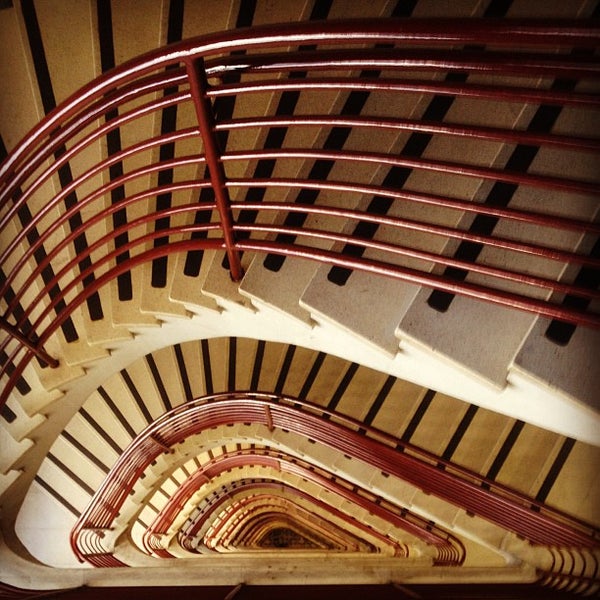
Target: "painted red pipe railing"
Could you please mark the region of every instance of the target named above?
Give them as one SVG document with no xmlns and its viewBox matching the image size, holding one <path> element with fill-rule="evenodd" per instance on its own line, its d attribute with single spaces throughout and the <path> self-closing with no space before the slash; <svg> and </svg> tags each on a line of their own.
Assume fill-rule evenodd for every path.
<svg viewBox="0 0 600 600">
<path fill-rule="evenodd" d="M 567 549 L 557 548 L 551 548 L 552 558 L 551 568 L 547 570 L 538 570 L 540 584 L 549 587 L 566 591 L 574 595 L 597 597 L 600 587 L 600 567 L 597 556 L 590 552 L 584 552 L 585 559 L 581 560 L 580 556 Z"/>
<path fill-rule="evenodd" d="M 268 523 L 277 512 L 283 517 L 286 513 L 284 508 L 303 524 L 307 526 L 311 525 L 316 528 L 316 523 L 324 521 L 311 511 L 307 510 L 291 499 L 292 494 L 288 497 L 279 497 L 268 494 L 257 494 L 244 497 L 227 507 L 215 520 L 206 535 L 206 543 L 208 547 L 222 552 L 235 548 L 234 540 L 238 537 L 245 542 L 250 542 L 252 535 L 242 531 L 249 526 L 249 520 L 255 524 L 261 525 L 261 514 Z M 324 537 L 334 549 L 343 551 L 358 552 L 365 543 L 358 539 L 352 533 L 329 522 L 327 530 L 320 530 Z M 319 507 L 324 504 L 317 499 L 313 504 Z M 309 494 L 300 494 L 307 498 Z"/>
<path fill-rule="evenodd" d="M 427 543 L 435 546 L 439 554 L 435 564 L 460 564 L 464 559 L 464 550 L 459 540 L 433 523 L 421 518 L 407 510 L 396 506 L 365 489 L 359 487 L 302 460 L 285 454 L 279 451 L 258 448 L 251 451 L 241 451 L 217 457 L 196 471 L 180 487 L 148 528 L 143 540 L 157 534 L 166 534 L 183 507 L 193 494 L 205 483 L 229 469 L 251 464 L 272 467 L 276 472 L 292 473 L 312 482 L 334 494 L 342 497 L 404 530 Z M 200 512 L 185 528 L 185 537 L 197 536 L 199 528 L 210 516 L 216 508 L 214 495 L 207 505 L 207 509 Z"/>
<path fill-rule="evenodd" d="M 593 527 L 460 466 L 443 460 L 429 452 L 371 428 L 366 428 L 363 423 L 294 398 L 254 392 L 233 392 L 208 397 L 184 404 L 166 413 L 144 430 L 122 454 L 78 520 L 71 534 L 71 543 L 74 553 L 84 561 L 91 544 L 79 545 L 82 534 L 110 528 L 134 486 L 149 464 L 165 450 L 190 436 L 212 427 L 236 424 L 256 423 L 297 433 L 366 463 L 383 472 L 396 477 L 471 513 L 493 522 L 537 544 L 553 547 L 600 548 L 600 532 Z M 95 541 L 102 546 L 101 538 Z M 357 433 L 362 428 L 366 434 Z"/>
<path fill-rule="evenodd" d="M 355 520 L 345 513 L 333 507 L 321 500 L 316 499 L 299 489 L 280 482 L 274 482 L 270 480 L 265 480 L 260 482 L 249 482 L 235 488 L 235 498 L 240 493 L 247 494 L 270 490 L 272 494 L 282 493 L 287 496 L 296 497 L 302 499 L 315 509 L 323 512 L 325 516 L 319 517 L 320 522 L 327 522 L 329 518 L 334 517 L 339 521 L 345 522 L 362 531 L 364 536 L 377 540 L 379 547 L 390 547 L 395 556 L 408 556 L 408 549 L 405 545 L 401 544 Z M 205 522 L 212 515 L 212 511 L 217 509 L 228 498 L 222 495 L 210 506 L 211 512 L 203 515 L 201 519 L 194 519 L 191 526 L 181 531 L 178 537 L 178 542 L 184 547 L 195 553 L 201 552 L 205 545 L 204 534 L 201 541 L 197 541 L 198 535 L 197 528 Z M 361 538 L 360 545 L 369 547 L 371 552 L 377 552 L 378 548 L 373 544 L 368 542 Z M 207 530 L 211 525 L 206 525 Z M 234 494 L 233 489 L 230 494 Z"/>
<path fill-rule="evenodd" d="M 250 143 L 255 135 L 285 127 L 293 132 L 340 129 L 403 134 L 415 133 L 480 143 L 516 144 L 554 149 L 566 162 L 600 154 L 600 142 L 591 132 L 553 133 L 498 126 L 492 119 L 486 124 L 422 121 L 396 114 L 323 115 L 322 94 L 329 92 L 367 92 L 385 103 L 399 95 L 438 96 L 505 103 L 566 107 L 587 117 L 600 108 L 600 63 L 593 51 L 600 40 L 600 25 L 592 20 L 543 21 L 388 19 L 288 24 L 214 34 L 148 53 L 92 81 L 47 116 L 11 153 L 0 167 L 0 296 L 3 300 L 0 328 L 6 335 L 0 342 L 1 403 L 5 402 L 34 356 L 52 367 L 58 363 L 43 347 L 101 288 L 137 267 L 167 256 L 204 250 L 225 250 L 233 280 L 242 278 L 241 253 L 248 252 L 301 258 L 398 279 L 589 327 L 600 327 L 600 315 L 594 310 L 600 291 L 573 284 L 562 275 L 571 267 L 599 269 L 600 260 L 577 248 L 577 235 L 589 241 L 598 236 L 598 180 L 567 177 L 561 172 L 540 173 L 374 151 L 305 147 L 262 148 Z M 527 206 L 499 206 L 462 197 L 374 183 L 374 172 L 383 166 L 443 178 L 445 189 L 457 178 L 515 186 L 534 196 L 542 192 L 565 205 L 589 206 L 583 212 Z M 476 233 L 439 222 L 425 214 L 420 219 L 410 215 L 413 206 L 443 208 L 460 215 L 479 215 L 538 228 L 555 244 L 532 243 L 529 233 L 514 238 Z M 139 138 L 135 143 L 74 174 L 73 181 L 53 196 L 46 191 L 60 169 L 100 144 L 111 131 L 135 125 Z M 406 243 L 406 231 L 450 241 L 472 242 L 499 254 L 498 260 L 472 262 Z M 168 107 L 180 107 L 197 120 L 158 136 L 142 123 Z M 317 110 L 282 116 L 273 113 L 269 103 L 273 95 L 290 90 L 310 99 Z M 286 170 L 300 161 L 305 164 L 332 164 L 345 175 L 341 180 L 285 176 Z M 252 98 L 253 113 L 220 120 L 210 102 L 233 94 L 240 102 Z M 336 205 L 282 201 L 289 192 L 336 193 Z M 358 208 L 352 194 L 392 202 L 392 214 L 375 214 Z M 269 161 L 275 165 L 273 177 L 258 179 L 231 175 Z M 342 232 L 352 223 L 371 223 L 381 232 L 373 240 Z M 318 214 L 320 226 L 291 226 L 284 218 L 294 212 L 302 220 Z M 359 255 L 314 246 L 324 241 L 360 248 Z M 170 194 L 171 208 L 148 210 L 147 200 Z M 469 279 L 460 282 L 440 272 L 447 266 L 469 272 Z M 208 187 L 215 201 L 190 203 L 189 195 Z M 156 162 L 155 154 L 168 143 L 176 149 L 172 160 Z M 240 199 L 256 187 L 265 194 L 262 203 Z M 172 185 L 155 185 L 155 179 L 163 171 L 173 171 Z M 463 83 L 430 78 L 453 72 L 464 74 Z M 560 302 L 563 297 L 575 297 L 591 308 L 574 308 Z M 567 78 L 576 91 L 567 92 L 549 83 Z M 115 229 L 112 217 L 126 212 L 130 219 Z M 124 174 L 110 179 L 109 170 L 121 164 Z M 195 224 L 198 211 L 208 211 L 211 216 Z M 111 194 L 124 189 L 123 199 L 111 201 Z M 487 75 L 503 75 L 503 87 Z M 315 51 L 297 50 L 305 44 L 315 44 Z M 74 251 L 75 240 L 85 240 L 84 247 Z M 194 141 L 203 154 L 188 151 Z M 289 76 L 298 68 L 309 76 Z M 239 82 L 226 81 L 234 73 Z M 362 68 L 364 77 L 352 73 Z"/>
</svg>

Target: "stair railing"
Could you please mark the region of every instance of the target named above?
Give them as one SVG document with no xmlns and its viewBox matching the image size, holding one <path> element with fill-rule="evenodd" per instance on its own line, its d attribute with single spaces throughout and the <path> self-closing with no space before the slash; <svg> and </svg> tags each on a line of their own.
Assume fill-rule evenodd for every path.
<svg viewBox="0 0 600 600">
<path fill-rule="evenodd" d="M 354 132 L 414 135 L 534 149 L 551 147 L 560 161 L 592 161 L 600 152 L 600 143 L 593 131 L 557 133 L 533 127 L 499 127 L 491 120 L 487 125 L 376 114 L 365 108 L 354 114 L 323 112 L 322 93 L 360 94 L 383 101 L 400 95 L 515 104 L 515 111 L 529 106 L 590 116 L 600 109 L 598 46 L 600 27 L 593 19 L 560 21 L 375 19 L 277 25 L 215 34 L 156 50 L 122 65 L 90 83 L 49 113 L 9 155 L 0 167 L 0 328 L 5 334 L 0 343 L 1 405 L 24 379 L 27 365 L 37 356 L 41 368 L 59 365 L 44 347 L 61 329 L 67 343 L 79 338 L 75 318 L 102 320 L 102 287 L 127 277 L 135 268 L 183 254 L 190 258 L 211 250 L 224 250 L 233 281 L 242 279 L 242 253 L 265 254 L 265 267 L 277 271 L 288 256 L 327 264 L 348 276 L 358 270 L 473 298 L 586 327 L 599 327 L 597 272 L 599 268 L 598 179 L 572 176 L 568 168 L 548 174 L 524 167 L 483 165 L 460 160 L 439 160 L 416 153 L 344 148 L 344 142 L 288 146 L 286 134 L 312 130 L 347 138 Z M 542 200 L 537 208 L 414 188 L 406 178 L 413 173 L 436 177 L 451 191 L 453 181 L 471 181 L 480 188 L 497 186 L 537 198 L 554 198 L 548 210 Z M 140 139 L 129 147 L 107 154 L 53 195 L 47 192 L 64 166 L 100 144 L 112 132 L 134 125 L 140 129 Z M 312 98 L 312 113 L 278 114 L 269 108 L 271 99 L 285 93 Z M 187 116 L 169 133 L 144 132 L 144 119 L 155 118 L 169 106 Z M 224 118 L 214 106 L 225 96 L 253 106 L 255 112 Z M 453 226 L 429 216 L 428 207 L 453 213 Z M 478 250 L 476 258 L 464 258 L 452 252 L 460 242 Z M 498 221 L 526 234 L 493 234 Z M 290 177 L 297 165 L 311 166 L 311 174 Z M 172 147 L 172 158 L 160 160 L 159 149 Z M 477 219 L 486 224 L 483 232 L 467 225 Z M 499 254 L 491 260 L 482 259 L 480 249 Z M 283 143 L 271 144 L 272 132 L 283 135 Z M 387 171 L 389 181 L 376 179 L 377 169 Z M 262 137 L 268 141 L 245 147 L 246 141 Z M 156 210 L 146 204 L 157 197 Z M 335 203 L 321 198 L 334 193 Z M 160 176 L 170 172 L 170 183 Z"/>
</svg>

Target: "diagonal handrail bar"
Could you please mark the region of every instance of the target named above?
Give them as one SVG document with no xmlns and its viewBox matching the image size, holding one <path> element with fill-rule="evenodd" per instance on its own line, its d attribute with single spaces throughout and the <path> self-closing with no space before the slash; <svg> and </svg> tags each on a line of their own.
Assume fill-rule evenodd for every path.
<svg viewBox="0 0 600 600">
<path fill-rule="evenodd" d="M 197 59 L 191 62 L 186 63 L 190 85 L 190 89 L 204 147 L 205 160 L 207 164 L 218 211 L 232 280 L 236 282 L 242 281 L 243 273 L 239 252 L 236 247 L 233 225 L 233 219 L 229 194 L 226 184 L 226 177 L 222 159 L 222 153 L 216 135 L 215 119 L 210 101 L 207 96 L 208 82 L 203 59 Z"/>
</svg>

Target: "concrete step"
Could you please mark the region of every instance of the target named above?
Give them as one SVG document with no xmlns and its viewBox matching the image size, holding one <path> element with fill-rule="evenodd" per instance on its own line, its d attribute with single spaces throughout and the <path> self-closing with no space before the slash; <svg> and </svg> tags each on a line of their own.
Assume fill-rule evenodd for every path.
<svg viewBox="0 0 600 600">
<path fill-rule="evenodd" d="M 85 369 L 80 366 L 70 366 L 65 362 L 61 362 L 57 368 L 44 367 L 43 369 L 37 365 L 33 366 L 38 372 L 39 380 L 45 390 L 51 391 L 57 389 L 82 377 L 85 375 Z M 46 347 L 50 355 L 58 357 L 61 356 L 62 348 L 51 339 Z M 62 334 L 57 335 L 62 336 Z"/>
<path fill-rule="evenodd" d="M 543 355 L 550 358 L 556 349 L 556 344 L 544 342 L 539 332 L 544 326 L 536 324 L 536 318 L 525 313 L 502 307 L 497 307 L 470 299 L 456 296 L 447 312 L 440 312 L 429 306 L 430 291 L 422 290 L 417 296 L 410 309 L 399 324 L 397 331 L 398 338 L 410 338 L 412 342 L 420 345 L 446 357 L 460 366 L 500 387 L 505 387 L 510 369 L 517 369 L 521 372 L 527 370 L 520 363 L 534 363 Z M 552 376 L 553 365 L 559 364 L 555 358 L 543 363 L 547 374 L 546 378 L 540 377 L 541 371 L 535 377 L 540 384 L 560 389 L 564 384 L 559 383 L 560 379 Z M 594 375 L 595 369 L 590 369 L 583 381 L 568 377 L 583 395 L 578 398 L 583 400 L 587 394 L 588 401 L 593 395 L 594 386 L 592 382 L 583 383 Z M 583 332 L 578 337 L 592 344 L 596 334 L 579 327 Z M 534 339 L 541 347 L 532 353 Z M 494 352 L 489 352 L 490 342 L 494 347 Z M 544 353 L 544 345 L 549 346 Z M 583 391 L 587 384 L 587 392 Z"/>
<path fill-rule="evenodd" d="M 173 271 L 173 277 L 170 288 L 169 297 L 172 303 L 179 303 L 184 306 L 187 311 L 197 313 L 202 311 L 206 308 L 215 310 L 219 310 L 217 303 L 214 299 L 202 293 L 202 289 L 212 263 L 214 251 L 207 251 L 202 261 L 200 271 L 198 276 L 185 275 L 185 265 L 187 256 L 182 254 L 175 257 L 175 265 Z"/>
<path fill-rule="evenodd" d="M 562 437 L 531 425 L 525 424 L 517 437 L 501 467 L 495 476 L 495 481 L 533 497 L 536 495 L 543 481 L 547 477 L 559 449 L 564 441 Z"/>
<path fill-rule="evenodd" d="M 318 266 L 309 262 L 287 259 L 277 271 L 268 270 L 262 257 L 253 262 L 240 287 L 241 291 L 257 302 L 269 305 L 303 321 L 310 321 L 302 303 L 298 306 L 293 299 L 302 297 L 318 270 Z M 343 147 L 347 150 L 383 152 L 393 152 L 402 146 L 409 134 L 383 130 L 374 137 L 370 131 L 357 128 L 351 132 Z M 421 113 L 424 97 L 403 96 L 397 95 L 393 98 L 381 97 L 376 94 L 371 94 L 362 112 L 374 116 L 392 113 L 396 116 L 409 118 Z M 349 165 L 343 162 L 334 164 L 328 179 L 368 183 L 378 183 L 384 178 L 384 168 L 378 164 Z M 334 208 L 363 209 L 367 206 L 369 199 L 360 193 L 338 193 L 321 189 L 318 196 L 318 204 Z M 332 232 L 349 233 L 355 224 L 319 215 L 309 215 L 302 227 L 309 229 L 321 229 Z M 318 107 L 310 103 L 305 109 L 308 113 L 339 112 L 349 95 L 345 94 L 329 98 L 319 98 Z M 293 147 L 321 147 L 325 141 L 324 132 L 314 139 L 307 138 L 306 132 L 300 140 L 289 140 Z M 301 244 L 322 249 L 332 249 L 333 241 L 314 239 L 300 239 Z M 279 176 L 306 177 L 312 164 L 308 164 L 292 174 L 284 173 Z M 302 129 L 296 129 L 287 133 L 291 138 L 303 134 Z M 293 193 L 280 200 L 294 201 L 297 194 Z"/>
<path fill-rule="evenodd" d="M 12 118 L 4 120 L 2 134 L 4 144 L 8 150 L 12 149 L 25 135 L 28 131 L 34 127 L 43 115 L 43 111 L 38 97 L 28 79 L 20 75 L 25 72 L 31 72 L 32 65 L 26 39 L 23 34 L 18 11 L 7 11 L 2 14 L 2 28 L 3 34 L 0 40 L 0 52 L 4 58 L 2 62 L 2 76 L 5 81 L 12 81 L 11 85 L 4 85 L 0 91 L 0 96 L 3 109 Z"/>
<path fill-rule="evenodd" d="M 38 413 L 30 416 L 23 408 L 19 402 L 12 398 L 7 401 L 5 411 L 10 411 L 11 415 L 11 421 L 5 418 L 2 419 L 1 425 L 15 440 L 20 441 L 27 437 L 40 425 L 47 419 L 44 415 Z"/>
<path fill-rule="evenodd" d="M 154 326 L 159 327 L 159 322 L 153 314 L 145 313 L 141 312 L 140 308 L 141 304 L 140 292 L 134 293 L 132 300 L 120 301 L 116 282 L 110 283 L 111 299 L 111 303 L 114 305 L 118 304 L 118 309 L 112 310 L 112 321 L 114 326 L 122 326 L 133 332 L 140 327 Z M 131 270 L 132 286 L 134 290 L 141 290 L 145 286 L 147 281 L 141 268 Z"/>
<path fill-rule="evenodd" d="M 85 448 L 93 455 L 97 457 L 107 466 L 112 466 L 120 456 L 120 452 L 110 444 L 102 437 L 94 426 L 97 424 L 103 426 L 100 422 L 101 417 L 97 414 L 93 415 L 89 413 L 85 414 L 78 412 L 71 420 L 65 428 L 65 431 L 73 438 L 85 444 Z M 123 441 L 123 434 L 118 429 L 113 427 L 110 431 L 111 438 L 115 443 L 117 447 L 124 448 Z"/>
<path fill-rule="evenodd" d="M 577 326 L 566 346 L 548 338 L 550 321 L 546 319 L 538 319 L 526 337 L 512 365 L 512 371 L 534 382 L 542 382 L 557 390 L 570 401 L 595 411 L 600 408 L 600 398 L 598 394 L 600 387 L 600 373 L 596 362 L 600 351 L 600 332 Z M 567 332 L 573 331 L 567 326 Z"/>
<path fill-rule="evenodd" d="M 287 259 L 277 271 L 271 271 L 265 267 L 262 260 L 256 259 L 245 276 L 240 289 L 257 303 L 265 304 L 282 311 L 302 321 L 310 322 L 310 317 L 295 304 L 294 298 L 299 297 L 311 283 L 317 268 L 309 263 Z M 416 117 L 422 112 L 425 99 L 422 95 L 390 95 L 371 92 L 361 113 L 375 116 Z M 371 132 L 358 129 L 353 130 L 343 146 L 347 150 L 398 151 L 408 134 L 380 130 L 375 137 Z M 383 178 L 383 169 L 377 165 L 355 165 L 349 166 L 342 161 L 334 166 L 328 176 L 330 180 L 354 181 L 379 183 Z M 337 98 L 321 94 L 296 114 L 321 114 L 329 112 L 352 112 L 351 108 L 347 109 L 343 106 L 348 95 L 344 94 Z M 365 206 L 369 199 L 355 193 L 341 195 L 321 190 L 317 203 L 334 207 L 341 205 L 347 208 Z M 336 232 L 344 232 L 353 228 L 352 224 L 313 215 L 302 224 L 304 228 L 327 228 Z M 330 16 L 356 16 L 364 19 L 364 5 L 346 4 L 333 5 Z M 302 134 L 300 127 L 287 133 L 286 147 L 305 147 L 307 140 L 295 137 Z M 369 15 L 390 15 L 391 5 L 380 2 L 370 3 Z M 302 239 L 301 243 L 319 248 L 330 249 L 333 243 L 324 240 Z M 465 16 L 471 16 L 478 9 L 477 2 L 468 1 L 460 7 Z M 321 147 L 328 129 L 312 142 L 312 147 Z M 421 17 L 431 16 L 428 12 L 431 8 L 421 3 L 418 8 Z M 292 175 L 306 176 L 311 163 Z M 345 314 L 352 310 L 343 299 Z M 280 199 L 291 201 L 295 200 L 296 194 Z M 420 73 L 420 77 L 427 78 L 436 76 Z M 315 297 L 320 297 L 319 291 L 315 291 Z M 337 298 L 331 301 L 337 303 Z"/>
<path fill-rule="evenodd" d="M 209 272 L 202 286 L 203 293 L 219 301 L 225 299 L 231 302 L 245 302 L 239 295 L 238 287 L 231 284 L 228 268 L 223 266 L 223 253 L 217 253 L 210 264 Z M 231 117 L 237 119 L 254 116 L 272 115 L 276 113 L 279 95 L 266 92 L 259 94 L 238 95 Z M 252 24 L 267 23 L 275 23 L 277 19 L 292 22 L 307 16 L 308 5 L 293 4 L 264 7 L 257 5 Z M 257 148 L 265 143 L 266 133 L 257 128 L 232 130 L 227 134 L 226 143 L 221 138 L 221 144 L 227 152 Z M 285 146 L 294 147 L 306 145 L 311 148 L 321 134 L 318 128 L 299 128 L 294 131 L 289 131 L 285 141 Z M 253 178 L 257 164 L 246 161 L 229 161 L 224 165 L 228 179 L 244 178 Z M 272 175 L 274 177 L 295 177 L 303 167 L 303 161 L 279 161 Z M 295 114 L 301 114 L 309 109 L 310 101 L 315 98 L 309 95 L 300 98 L 295 110 Z M 340 95 L 335 92 L 327 92 L 321 110 L 330 104 L 335 104 Z M 233 201 L 243 201 L 245 196 L 243 190 L 234 187 L 229 192 Z M 282 200 L 281 191 L 271 190 L 264 195 L 264 201 Z M 251 257 L 243 256 L 242 265 L 247 273 L 250 269 Z M 267 213 L 259 218 L 261 223 L 271 223 L 274 215 Z M 297 309 L 297 304 L 293 303 L 290 308 Z"/>
<path fill-rule="evenodd" d="M 122 345 L 132 338 L 133 334 L 125 327 L 115 326 L 112 315 L 113 307 L 110 297 L 110 289 L 101 290 L 101 297 L 107 299 L 102 301 L 103 309 L 106 312 L 110 311 L 111 314 L 98 321 L 91 321 L 86 324 L 86 328 L 85 337 L 88 344 L 92 346 L 98 346 L 105 349 L 111 350 Z"/>
<path fill-rule="evenodd" d="M 7 431 L 2 427 L 0 430 L 0 473 L 8 473 L 25 453 L 33 446 L 34 442 L 28 437 L 18 441 Z"/>
<path fill-rule="evenodd" d="M 427 290 L 422 290 L 400 323 L 397 332 L 398 337 L 406 336 L 443 355 L 499 386 L 505 386 L 508 371 L 517 356 L 531 356 L 532 347 L 529 343 L 526 351 L 523 346 L 525 339 L 533 340 L 531 330 L 537 330 L 536 319 L 532 316 L 509 309 L 497 307 L 466 298 L 455 297 L 449 309 L 442 313 L 433 309 L 427 304 L 430 294 Z M 565 200 L 564 194 L 532 194 L 527 198 L 521 197 L 517 199 L 518 207 L 535 210 L 540 202 L 554 203 L 550 210 L 584 219 L 593 219 L 597 208 L 591 199 L 572 197 Z M 589 245 L 589 241 L 579 235 L 553 235 L 553 240 L 542 228 L 534 231 L 528 226 L 501 225 L 497 228 L 498 236 L 527 240 L 534 243 L 551 244 L 568 250 L 584 252 Z M 484 251 L 481 259 L 492 264 L 497 264 L 552 278 L 559 277 L 560 273 L 552 262 L 529 259 L 516 261 L 506 253 Z M 469 276 L 468 280 L 477 283 L 484 281 L 480 276 Z M 540 380 L 545 384 L 556 385 L 550 377 Z M 511 291 L 519 291 L 512 285 L 502 286 Z M 487 351 L 491 340 L 494 346 L 494 353 Z M 547 363 L 548 375 L 552 369 L 553 360 Z"/>
<path fill-rule="evenodd" d="M 251 303 L 247 297 L 241 295 L 239 284 L 232 281 L 229 270 L 223 266 L 223 262 L 225 255 L 223 252 L 216 252 L 211 256 L 207 257 L 210 261 L 206 277 L 202 284 L 201 292 L 211 299 L 220 307 L 226 309 L 233 308 L 238 305 L 251 309 Z M 242 258 L 242 267 L 245 272 L 254 258 L 246 252 Z"/>
<path fill-rule="evenodd" d="M 31 418 L 43 413 L 51 404 L 63 396 L 63 392 L 57 388 L 46 389 L 40 380 L 39 373 L 36 366 L 30 363 L 26 368 L 23 374 L 23 380 L 27 386 L 27 392 L 22 394 L 17 390 L 14 391 L 9 402 L 13 401 L 20 406 L 23 411 Z"/>
<path fill-rule="evenodd" d="M 302 295 L 301 304 L 317 319 L 325 319 L 337 323 L 390 353 L 396 353 L 398 344 L 393 333 L 415 301 L 420 288 L 416 285 L 393 280 L 384 283 L 370 274 L 355 272 L 343 283 L 330 281 L 337 278 L 329 267 L 321 267 Z M 457 154 L 457 144 L 460 144 L 460 161 L 483 166 L 501 166 L 506 159 L 507 147 L 499 142 L 483 142 L 476 140 L 456 140 L 446 136 L 434 135 L 423 151 L 423 158 L 454 162 Z M 387 214 L 404 219 L 424 221 L 447 227 L 467 227 L 472 218 L 453 210 L 429 207 L 408 202 L 394 201 Z M 457 244 L 440 236 L 401 230 L 392 231 L 379 226 L 374 239 L 405 245 L 420 250 L 437 253 L 452 253 Z M 427 171 L 412 170 L 404 186 L 408 190 L 445 196 L 450 185 L 449 179 Z M 453 197 L 469 200 L 480 201 L 490 185 L 474 178 L 451 176 Z M 494 115 L 494 125 L 510 127 L 526 122 L 531 112 L 528 108 L 517 109 L 509 103 L 496 107 Z M 455 123 L 473 123 L 476 113 L 471 100 L 457 98 L 448 109 L 443 120 Z M 405 267 L 431 271 L 434 264 L 421 260 L 400 257 L 393 261 Z M 379 258 L 380 253 L 367 250 L 365 257 Z M 422 100 L 421 115 L 431 98 Z"/>
<path fill-rule="evenodd" d="M 44 481 L 45 483 L 64 498 L 80 513 L 84 511 L 90 500 L 92 495 L 88 492 L 76 481 L 70 478 L 64 477 L 64 472 L 58 466 L 47 459 L 40 466 L 37 477 Z"/>
<path fill-rule="evenodd" d="M 94 462 L 78 448 L 73 445 L 64 436 L 58 436 L 49 453 L 52 462 L 54 462 L 55 466 L 64 465 L 63 471 L 67 470 L 75 474 L 80 478 L 83 483 L 89 486 L 94 490 L 99 488 L 106 476 L 106 472 Z M 100 455 L 98 458 L 103 459 Z M 109 467 L 112 465 L 105 465 Z"/>
<path fill-rule="evenodd" d="M 101 393 L 94 392 L 84 406 L 85 411 L 100 424 L 106 431 L 110 431 L 118 445 L 124 448 L 132 441 L 132 432 L 138 435 L 149 423 L 153 414 L 158 416 L 162 413 L 158 407 L 157 395 L 147 378 L 147 372 L 142 361 L 137 361 L 138 369 L 133 369 L 131 374 L 120 374 L 112 377 L 103 385 Z M 141 395 L 137 396 L 140 402 L 136 401 L 130 386 L 140 384 L 141 388 L 149 397 L 145 398 Z M 111 406 L 117 406 L 120 414 L 116 414 Z"/>
<path fill-rule="evenodd" d="M 598 466 L 600 459 L 600 448 L 575 442 L 557 478 L 546 499 L 548 504 L 570 514 L 576 514 L 585 521 L 599 525 L 600 517 L 597 510 L 600 503 L 598 488 Z"/>
</svg>

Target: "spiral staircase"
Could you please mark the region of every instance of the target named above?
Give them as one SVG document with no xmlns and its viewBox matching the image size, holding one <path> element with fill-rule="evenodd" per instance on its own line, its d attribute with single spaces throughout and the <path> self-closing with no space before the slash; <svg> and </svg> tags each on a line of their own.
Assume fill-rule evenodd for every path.
<svg viewBox="0 0 600 600">
<path fill-rule="evenodd" d="M 403 598 L 477 598 L 561 598 L 598 595 L 600 588 L 600 357 L 598 56 L 600 4 L 591 1 L 471 0 L 445 4 L 425 1 L 204 1 L 0 1 L 0 356 L 1 361 L 0 466 L 0 597 L 163 597 L 167 585 L 181 598 L 359 597 Z"/>
</svg>

